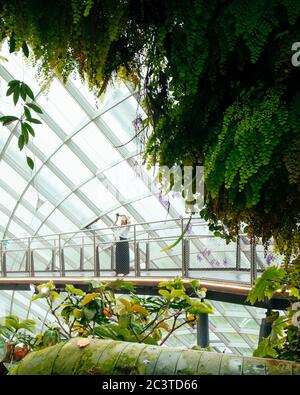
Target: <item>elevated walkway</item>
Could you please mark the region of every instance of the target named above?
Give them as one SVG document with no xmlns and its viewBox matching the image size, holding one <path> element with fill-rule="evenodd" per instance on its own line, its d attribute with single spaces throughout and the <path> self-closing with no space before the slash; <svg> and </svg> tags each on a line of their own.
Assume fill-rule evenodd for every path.
<svg viewBox="0 0 300 395">
<path fill-rule="evenodd" d="M 195 218 L 189 224 L 188 218 L 179 218 L 174 220 L 158 221 L 139 224 L 132 224 L 128 236 L 130 251 L 130 273 L 124 280 L 135 283 L 140 293 L 156 293 L 158 283 L 178 275 L 187 281 L 193 278 L 199 278 L 203 287 L 208 289 L 207 295 L 208 299 L 244 304 L 246 296 L 257 277 L 267 266 L 262 244 L 252 245 L 245 235 L 240 234 L 235 243 L 226 244 L 224 240 L 213 236 L 205 222 Z M 28 290 L 30 284 L 42 283 L 53 279 L 56 285 L 63 288 L 64 284 L 71 283 L 84 288 L 92 278 L 108 281 L 115 281 L 115 242 L 114 233 L 115 227 L 99 229 L 87 229 L 76 232 L 6 240 L 0 241 L 0 289 L 11 290 L 17 289 Z M 257 306 L 271 308 L 285 308 L 287 304 L 283 298 L 275 298 L 270 305 L 262 303 Z M 270 251 L 270 257 L 267 261 L 273 263 L 276 259 Z M 181 241 L 176 243 L 188 225 L 188 229 Z M 174 245 L 169 249 L 165 248 Z"/>
</svg>

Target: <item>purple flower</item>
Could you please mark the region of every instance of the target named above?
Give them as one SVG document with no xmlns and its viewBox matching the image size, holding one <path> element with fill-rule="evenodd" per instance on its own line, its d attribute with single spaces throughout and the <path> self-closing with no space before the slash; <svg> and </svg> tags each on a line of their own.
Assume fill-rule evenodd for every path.
<svg viewBox="0 0 300 395">
<path fill-rule="evenodd" d="M 200 262 L 202 261 L 201 253 L 197 254 L 197 261 Z"/>
<path fill-rule="evenodd" d="M 191 222 L 188 226 L 187 230 L 187 234 L 190 234 L 192 231 L 192 225 Z"/>
<path fill-rule="evenodd" d="M 226 256 L 223 260 L 223 264 L 225 267 L 228 266 L 229 263 L 227 258 Z"/>
<path fill-rule="evenodd" d="M 173 192 L 172 194 L 172 198 L 180 198 L 181 197 L 181 193 L 179 192 Z"/>
<path fill-rule="evenodd" d="M 271 253 L 267 255 L 265 259 L 266 262 L 269 266 L 273 261 L 274 263 L 275 258 L 273 253 Z"/>
<path fill-rule="evenodd" d="M 161 204 L 166 208 L 169 208 L 170 204 L 169 200 L 164 198 L 161 190 L 158 195 L 158 199 Z"/>
</svg>

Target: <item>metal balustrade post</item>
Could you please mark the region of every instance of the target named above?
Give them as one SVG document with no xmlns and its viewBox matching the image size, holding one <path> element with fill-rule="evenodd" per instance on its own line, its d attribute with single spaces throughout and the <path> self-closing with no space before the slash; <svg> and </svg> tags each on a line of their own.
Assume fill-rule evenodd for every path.
<svg viewBox="0 0 300 395">
<path fill-rule="evenodd" d="M 135 253 L 136 259 L 135 276 L 138 277 L 140 277 L 140 253 L 139 242 L 136 242 L 136 247 L 135 247 L 136 249 Z"/>
<path fill-rule="evenodd" d="M 146 253 L 145 260 L 146 258 L 145 266 L 146 270 L 149 270 L 150 268 L 150 243 L 148 242 L 146 242 Z"/>
<path fill-rule="evenodd" d="M 241 242 L 239 234 L 237 237 L 236 246 L 236 270 L 239 271 L 240 271 L 241 267 L 241 247 L 240 249 Z"/>
<path fill-rule="evenodd" d="M 95 231 L 92 231 L 93 237 L 93 260 L 94 274 L 96 273 L 97 269 L 97 260 L 96 253 L 97 255 L 96 246 L 96 236 Z"/>
<path fill-rule="evenodd" d="M 253 286 L 257 277 L 257 269 L 256 252 L 255 241 L 252 239 L 251 238 L 250 245 L 250 280 L 251 286 Z"/>
<path fill-rule="evenodd" d="M 28 270 L 29 277 L 31 274 L 31 241 L 29 236 L 28 239 L 28 243 L 27 254 L 26 259 L 27 257 L 26 265 L 27 263 L 26 273 Z"/>
<path fill-rule="evenodd" d="M 30 252 L 30 276 L 33 277 L 35 276 L 34 262 L 34 258 L 33 254 L 34 252 L 32 249 Z"/>
<path fill-rule="evenodd" d="M 99 251 L 99 246 L 96 246 L 95 249 L 95 253 L 94 270 L 94 275 L 95 277 L 99 277 L 100 275 L 100 268 Z"/>
<path fill-rule="evenodd" d="M 54 272 L 55 270 L 55 260 L 56 256 L 55 251 L 55 246 L 52 250 L 51 263 L 51 271 Z"/>
<path fill-rule="evenodd" d="M 134 253 L 134 268 L 135 276 L 138 277 L 138 255 L 137 248 L 136 231 L 136 226 L 134 223 L 134 249 L 133 247 Z"/>
<path fill-rule="evenodd" d="M 83 253 L 84 255 L 84 250 L 83 246 L 81 247 L 80 248 L 80 266 L 79 270 L 82 271 L 84 270 L 84 258 Z"/>
<path fill-rule="evenodd" d="M 2 276 L 5 277 L 7 276 L 6 258 L 6 252 L 4 251 L 3 250 L 2 266 Z"/>
<path fill-rule="evenodd" d="M 3 256 L 2 245 L 2 241 L 0 241 L 0 272 L 2 276 L 3 264 Z"/>
<path fill-rule="evenodd" d="M 65 277 L 65 267 L 64 256 L 64 252 L 62 246 L 61 239 L 61 235 L 59 235 L 59 257 L 60 271 L 61 277 Z"/>
<path fill-rule="evenodd" d="M 115 259 L 115 246 L 114 243 L 111 247 L 111 269 L 112 271 L 116 270 Z"/>
<path fill-rule="evenodd" d="M 25 272 L 29 272 L 28 273 L 30 272 L 29 257 L 29 253 L 28 248 L 25 252 Z"/>
</svg>

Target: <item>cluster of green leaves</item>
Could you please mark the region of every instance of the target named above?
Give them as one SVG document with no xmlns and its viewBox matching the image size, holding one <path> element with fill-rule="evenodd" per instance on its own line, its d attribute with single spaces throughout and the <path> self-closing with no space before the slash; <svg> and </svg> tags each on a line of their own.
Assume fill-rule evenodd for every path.
<svg viewBox="0 0 300 395">
<path fill-rule="evenodd" d="M 199 313 L 213 313 L 212 307 L 204 301 L 206 289 L 200 287 L 199 281 L 193 280 L 188 285 L 193 295 L 187 295 L 187 290 L 180 278 L 175 278 L 174 280 L 160 284 L 159 296 L 143 297 L 137 296 L 133 284 L 120 280 L 110 283 L 106 282 L 92 281 L 89 292 L 85 292 L 71 285 L 66 285 L 65 290 L 66 294 L 62 300 L 52 281 L 48 283 L 37 286 L 33 300 L 45 298 L 50 310 L 57 323 L 56 327 L 52 327 L 50 332 L 39 337 L 36 346 L 44 346 L 46 342 L 70 338 L 75 336 L 107 338 L 118 340 L 151 344 L 163 344 L 175 330 L 187 324 L 191 326 L 196 324 Z M 115 291 L 130 291 L 130 297 L 116 297 Z"/>
<path fill-rule="evenodd" d="M 33 349 L 34 339 L 32 334 L 35 330 L 35 321 L 28 319 L 20 321 L 18 317 L 14 315 L 10 315 L 2 318 L 0 318 L 0 364 L 5 366 L 8 371 L 13 365 L 13 364 L 22 359 L 27 353 Z"/>
<path fill-rule="evenodd" d="M 257 301 L 267 301 L 272 298 L 274 294 L 282 294 L 290 300 L 290 306 L 287 312 L 287 316 L 279 316 L 278 312 L 274 312 L 266 318 L 272 323 L 271 334 L 262 340 L 254 352 L 254 356 L 269 358 L 276 358 L 300 361 L 300 323 L 299 319 L 300 315 L 300 273 L 299 266 L 300 262 L 298 257 L 292 264 L 286 267 L 280 267 L 272 266 L 265 271 L 256 281 L 255 285 L 248 294 L 247 301 L 253 304 Z"/>
<path fill-rule="evenodd" d="M 8 125 L 12 123 L 17 121 L 17 126 L 21 125 L 20 126 L 21 130 L 18 140 L 18 146 L 21 152 L 25 145 L 29 144 L 29 136 L 35 137 L 35 132 L 33 128 L 32 124 L 39 124 L 43 123 L 40 120 L 33 117 L 31 112 L 32 110 L 37 113 L 42 114 L 42 109 L 33 101 L 35 100 L 34 95 L 30 87 L 25 83 L 21 81 L 17 80 L 11 80 L 8 84 L 8 88 L 6 94 L 8 96 L 13 95 L 13 101 L 15 106 L 16 106 L 20 98 L 23 100 L 23 114 L 19 117 L 11 115 L 5 115 L 0 117 L 0 121 L 2 122 L 3 126 Z M 31 157 L 26 155 L 26 159 L 27 163 L 32 171 L 34 167 L 34 162 Z M 32 99 L 29 103 L 28 99 Z"/>
</svg>

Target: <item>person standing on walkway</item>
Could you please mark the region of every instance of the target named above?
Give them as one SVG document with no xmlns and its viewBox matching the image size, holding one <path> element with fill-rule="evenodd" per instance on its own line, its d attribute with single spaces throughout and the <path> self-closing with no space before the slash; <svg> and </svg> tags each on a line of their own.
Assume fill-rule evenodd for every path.
<svg viewBox="0 0 300 395">
<path fill-rule="evenodd" d="M 114 226 L 113 230 L 116 243 L 116 275 L 125 275 L 129 274 L 129 262 L 130 264 L 128 234 L 130 230 L 130 218 L 125 215 L 116 214 L 116 219 L 113 225 Z"/>
</svg>

